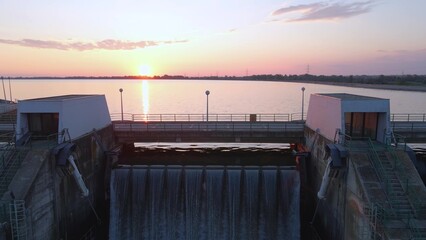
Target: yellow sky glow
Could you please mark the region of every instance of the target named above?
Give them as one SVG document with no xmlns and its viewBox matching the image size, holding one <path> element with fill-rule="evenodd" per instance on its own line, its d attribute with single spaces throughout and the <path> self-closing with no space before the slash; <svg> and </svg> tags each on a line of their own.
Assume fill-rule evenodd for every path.
<svg viewBox="0 0 426 240">
<path fill-rule="evenodd" d="M 138 72 L 140 76 L 152 76 L 153 72 L 151 66 L 147 65 L 140 65 L 138 70 L 139 70 Z"/>
<path fill-rule="evenodd" d="M 281 1 L 269 0 L 245 3 L 243 8 L 239 1 L 183 1 L 178 4 L 172 1 L 126 1 L 126 4 L 112 0 L 92 1 L 83 4 L 79 1 L 58 2 L 42 1 L 27 1 L 24 8 L 21 1 L 4 0 L 0 4 L 0 76 L 22 77 L 39 76 L 117 76 L 140 75 L 144 76 L 181 75 L 193 77 L 214 75 L 225 76 L 237 76 L 263 74 L 306 74 L 306 66 L 310 64 L 310 73 L 316 75 L 341 75 L 414 74 L 426 74 L 426 29 L 424 25 L 426 4 L 425 0 L 399 1 L 325 1 L 315 0 Z M 217 11 L 221 11 L 221 17 L 217 18 Z"/>
</svg>

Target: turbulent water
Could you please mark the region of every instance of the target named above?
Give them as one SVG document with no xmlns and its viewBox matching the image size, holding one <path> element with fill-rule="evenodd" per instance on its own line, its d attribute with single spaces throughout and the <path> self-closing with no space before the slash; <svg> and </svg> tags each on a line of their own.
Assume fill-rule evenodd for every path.
<svg viewBox="0 0 426 240">
<path fill-rule="evenodd" d="M 139 166 L 121 168 L 113 170 L 111 180 L 110 228 L 109 233 L 109 239 L 283 239 L 300 239 L 300 186 L 299 175 L 296 170 L 283 167 L 211 166 Z"/>
</svg>

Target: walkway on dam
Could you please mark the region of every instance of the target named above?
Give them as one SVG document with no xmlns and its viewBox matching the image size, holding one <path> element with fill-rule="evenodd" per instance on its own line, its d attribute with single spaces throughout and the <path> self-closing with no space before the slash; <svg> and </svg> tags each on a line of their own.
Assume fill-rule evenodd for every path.
<svg viewBox="0 0 426 240">
<path fill-rule="evenodd" d="M 304 133 L 304 121 L 301 114 L 215 114 L 209 115 L 209 119 L 203 114 L 157 114 L 153 115 L 133 114 L 123 114 L 123 122 L 120 114 L 115 114 L 110 116 L 112 117 L 115 136 L 121 143 L 148 142 L 252 142 L 275 143 L 284 143 L 299 142 L 303 139 Z M 426 143 L 426 114 L 391 114 L 391 126 L 396 137 L 407 143 Z"/>
</svg>

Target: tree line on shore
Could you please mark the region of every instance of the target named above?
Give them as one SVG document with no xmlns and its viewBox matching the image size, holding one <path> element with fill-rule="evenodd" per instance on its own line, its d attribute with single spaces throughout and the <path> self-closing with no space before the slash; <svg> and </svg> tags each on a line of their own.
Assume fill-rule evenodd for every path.
<svg viewBox="0 0 426 240">
<path fill-rule="evenodd" d="M 159 80 L 163 79 L 172 80 L 233 80 L 258 81 L 282 81 L 293 82 L 332 83 L 343 83 L 378 84 L 401 85 L 426 85 L 426 75 L 350 75 L 349 76 L 343 75 L 313 75 L 309 74 L 295 75 L 269 74 L 263 74 L 261 75 L 239 76 L 203 76 L 191 77 L 180 75 L 145 76 L 100 76 L 102 77 L 89 76 L 53 77 L 16 77 L 10 79 L 148 79 Z"/>
</svg>

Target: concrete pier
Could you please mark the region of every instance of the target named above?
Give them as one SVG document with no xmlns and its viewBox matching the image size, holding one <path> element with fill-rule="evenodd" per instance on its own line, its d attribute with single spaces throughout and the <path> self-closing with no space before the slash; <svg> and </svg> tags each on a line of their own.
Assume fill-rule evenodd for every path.
<svg viewBox="0 0 426 240">
<path fill-rule="evenodd" d="M 306 172 L 307 177 L 306 183 L 311 189 L 311 198 L 313 201 L 312 224 L 323 239 L 422 239 L 426 237 L 426 205 L 422 199 L 426 199 L 426 189 L 414 165 L 403 147 L 393 144 L 387 140 L 388 132 L 374 128 L 382 126 L 389 126 L 389 118 L 380 118 L 389 112 L 385 99 L 366 98 L 361 96 L 354 96 L 325 94 L 314 96 L 315 104 L 323 104 L 328 101 L 333 101 L 335 106 L 327 110 L 314 109 L 308 114 L 307 125 L 305 129 L 305 143 L 299 150 L 309 153 L 310 158 L 303 158 L 302 165 Z M 377 117 L 372 125 L 365 125 L 365 117 L 355 120 L 353 112 L 360 116 L 367 116 L 363 112 Z M 334 125 L 327 122 L 317 120 L 329 116 L 334 116 Z M 333 146 L 337 147 L 334 153 Z M 334 115 L 329 113 L 335 111 Z"/>
<path fill-rule="evenodd" d="M 107 155 L 101 148 L 111 148 L 113 144 L 112 131 L 111 126 L 96 132 L 101 142 L 95 140 L 93 132 L 72 141 L 76 144 L 75 154 L 79 169 L 90 192 L 89 197 L 83 197 L 81 191 L 72 175 L 72 169 L 68 166 L 58 167 L 56 158 L 52 153 L 52 145 L 47 142 L 34 142 L 32 147 L 21 151 L 27 151 L 26 155 L 3 196 L 1 202 L 5 214 L 1 221 L 9 221 L 10 204 L 17 200 L 24 202 L 25 220 L 24 228 L 26 239 L 79 239 L 84 236 L 90 236 L 100 234 L 108 225 L 106 213 L 105 182 L 105 172 L 109 171 L 106 167 Z"/>
<path fill-rule="evenodd" d="M 113 148 L 114 141 L 111 123 L 104 95 L 66 95 L 53 97 L 24 100 L 18 103 L 16 123 L 14 127 L 16 139 L 10 139 L 4 142 L 0 150 L 0 209 L 1 233 L 9 239 L 92 239 L 95 235 L 106 238 L 105 230 L 108 224 L 106 210 L 107 200 L 106 193 L 108 184 L 105 184 L 105 176 L 109 176 L 108 159 L 108 150 Z"/>
</svg>

